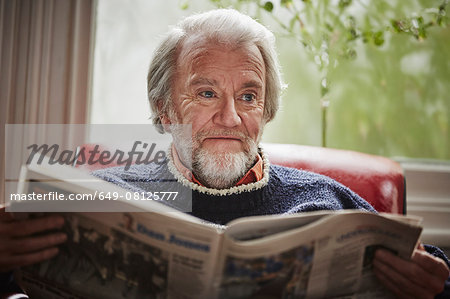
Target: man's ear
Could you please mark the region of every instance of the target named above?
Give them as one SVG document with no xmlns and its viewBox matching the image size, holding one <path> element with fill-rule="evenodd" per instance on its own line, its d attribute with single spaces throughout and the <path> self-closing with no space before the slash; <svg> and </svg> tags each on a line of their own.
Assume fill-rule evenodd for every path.
<svg viewBox="0 0 450 299">
<path fill-rule="evenodd" d="M 165 132 L 170 133 L 171 133 L 171 121 L 167 115 L 168 114 L 164 114 L 166 113 L 160 115 L 161 124 Z"/>
<path fill-rule="evenodd" d="M 169 118 L 166 113 L 163 113 L 159 115 L 161 122 L 162 125 L 169 125 L 171 124 L 171 120 Z"/>
<path fill-rule="evenodd" d="M 161 123 L 162 126 L 165 132 L 171 133 L 170 125 L 172 124 L 172 123 L 166 112 L 162 112 L 164 111 L 163 106 L 164 106 L 161 100 L 159 101 L 158 101 L 157 105 L 159 116 Z"/>
</svg>

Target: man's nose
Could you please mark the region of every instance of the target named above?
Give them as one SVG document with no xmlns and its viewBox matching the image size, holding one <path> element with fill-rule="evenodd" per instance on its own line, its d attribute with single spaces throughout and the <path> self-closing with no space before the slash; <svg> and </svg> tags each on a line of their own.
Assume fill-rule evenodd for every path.
<svg viewBox="0 0 450 299">
<path fill-rule="evenodd" d="M 229 98 L 223 99 L 222 105 L 220 105 L 219 110 L 216 114 L 214 120 L 216 124 L 221 125 L 227 127 L 232 127 L 239 126 L 241 123 L 241 119 L 236 108 L 235 101 L 236 100 L 232 97 L 227 97 Z"/>
</svg>

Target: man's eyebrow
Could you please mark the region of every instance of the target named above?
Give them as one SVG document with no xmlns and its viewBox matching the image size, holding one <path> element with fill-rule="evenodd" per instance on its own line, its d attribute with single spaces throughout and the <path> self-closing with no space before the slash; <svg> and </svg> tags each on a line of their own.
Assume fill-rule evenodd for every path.
<svg viewBox="0 0 450 299">
<path fill-rule="evenodd" d="M 217 85 L 217 81 L 216 80 L 212 80 L 205 78 L 197 78 L 190 82 L 191 87 L 192 86 L 199 85 L 213 85 L 211 86 Z"/>
<path fill-rule="evenodd" d="M 242 88 L 262 88 L 262 83 L 258 81 L 250 80 L 252 81 L 245 82 L 242 86 Z"/>
</svg>

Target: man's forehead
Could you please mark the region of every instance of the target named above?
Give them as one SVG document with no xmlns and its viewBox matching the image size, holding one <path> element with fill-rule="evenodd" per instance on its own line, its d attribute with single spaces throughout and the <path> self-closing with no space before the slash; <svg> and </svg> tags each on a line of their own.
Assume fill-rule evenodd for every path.
<svg viewBox="0 0 450 299">
<path fill-rule="evenodd" d="M 215 52 L 217 53 L 232 52 L 238 52 L 242 59 L 255 64 L 262 64 L 264 67 L 264 60 L 258 47 L 252 43 L 243 43 L 223 42 L 205 37 L 200 35 L 195 35 L 184 40 L 179 51 L 179 55 L 178 64 L 185 62 L 195 62 Z"/>
<path fill-rule="evenodd" d="M 237 69 L 242 70 L 241 75 L 246 76 L 252 76 L 257 75 L 261 81 L 265 79 L 265 65 L 264 60 L 257 46 L 249 43 L 242 45 L 221 44 L 216 41 L 209 41 L 206 39 L 200 39 L 196 38 L 187 40 L 183 45 L 179 53 L 177 64 L 178 72 L 185 73 L 190 73 L 190 79 L 194 79 L 195 73 L 200 77 L 195 79 L 197 81 L 204 81 L 209 78 L 203 78 L 206 72 L 210 72 L 218 67 L 229 68 L 231 72 Z M 226 55 L 230 52 L 237 55 L 232 56 Z M 213 85 L 214 82 L 201 82 Z"/>
</svg>

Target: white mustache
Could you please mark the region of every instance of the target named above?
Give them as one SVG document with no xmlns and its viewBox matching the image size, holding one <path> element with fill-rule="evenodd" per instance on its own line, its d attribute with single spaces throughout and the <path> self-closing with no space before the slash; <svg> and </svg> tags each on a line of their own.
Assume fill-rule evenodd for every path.
<svg viewBox="0 0 450 299">
<path fill-rule="evenodd" d="M 248 141 L 249 137 L 243 133 L 238 131 L 226 130 L 209 130 L 207 131 L 203 131 L 199 132 L 195 135 L 195 139 L 200 143 L 204 141 L 205 139 L 213 137 L 225 137 L 239 139 L 243 141 Z"/>
</svg>

